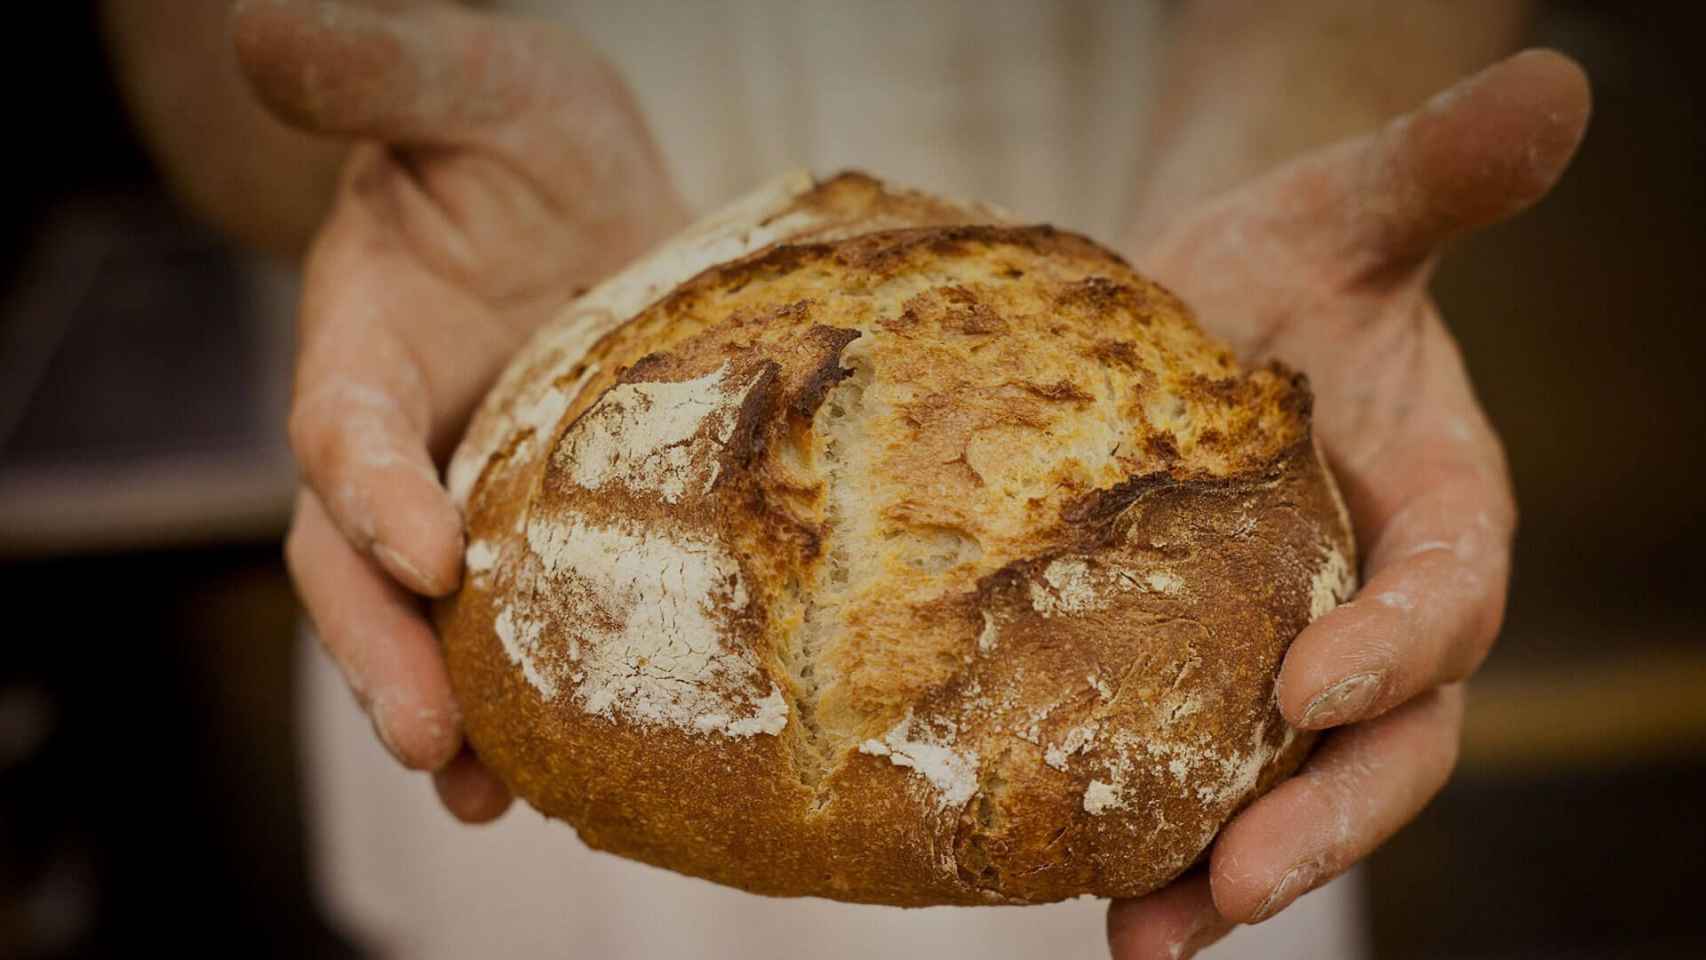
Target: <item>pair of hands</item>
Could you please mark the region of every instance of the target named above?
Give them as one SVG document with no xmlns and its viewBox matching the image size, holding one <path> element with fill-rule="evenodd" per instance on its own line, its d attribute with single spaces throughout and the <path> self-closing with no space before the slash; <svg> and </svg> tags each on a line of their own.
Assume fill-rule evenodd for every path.
<svg viewBox="0 0 1706 960">
<path fill-rule="evenodd" d="M 613 68 L 568 33 L 441 5 L 382 13 L 289 0 L 240 3 L 233 31 L 244 70 L 267 106 L 298 127 L 356 139 L 334 206 L 307 259 L 291 437 L 306 478 L 286 550 L 291 570 L 321 637 L 389 750 L 407 767 L 430 771 L 445 806 L 463 821 L 491 820 L 508 808 L 510 795 L 464 746 L 445 668 L 420 598 L 452 592 L 462 569 L 462 525 L 437 473 L 482 393 L 529 333 L 575 295 L 686 222 L 685 210 L 629 94 Z M 1293 725 L 1333 732 L 1300 773 L 1243 811 L 1217 838 L 1208 865 L 1151 896 L 1111 905 L 1108 934 L 1115 956 L 1132 959 L 1191 954 L 1238 924 L 1263 920 L 1360 860 L 1411 818 L 1444 783 L 1455 763 L 1465 680 L 1488 652 L 1502 616 L 1515 512 L 1501 446 L 1476 403 L 1455 346 L 1425 288 L 1444 241 L 1516 213 L 1542 196 L 1562 172 L 1586 125 L 1589 93 L 1579 67 L 1555 53 L 1529 52 L 1487 69 L 1377 133 L 1312 153 L 1181 218 L 1127 251 L 1140 269 L 1179 292 L 1248 361 L 1277 357 L 1308 373 L 1317 397 L 1315 427 L 1345 491 L 1364 561 L 1362 591 L 1297 637 L 1278 680 L 1281 709 Z"/>
</svg>

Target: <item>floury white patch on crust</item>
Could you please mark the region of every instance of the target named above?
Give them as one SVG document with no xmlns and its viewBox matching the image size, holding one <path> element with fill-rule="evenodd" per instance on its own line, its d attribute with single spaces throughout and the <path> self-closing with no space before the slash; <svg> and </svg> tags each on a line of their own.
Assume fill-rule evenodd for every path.
<svg viewBox="0 0 1706 960">
<path fill-rule="evenodd" d="M 555 698 L 559 687 L 553 672 L 544 666 L 548 661 L 540 648 L 544 625 L 535 619 L 518 618 L 513 608 L 503 607 L 494 624 L 495 631 L 507 655 L 523 672 L 524 677 L 546 699 Z"/>
<path fill-rule="evenodd" d="M 1128 798 L 1134 786 L 1133 772 L 1139 765 L 1148 770 L 1149 787 L 1170 782 L 1169 791 L 1186 793 L 1209 808 L 1226 807 L 1251 793 L 1266 765 L 1294 741 L 1297 731 L 1287 726 L 1277 747 L 1267 743 L 1262 725 L 1255 725 L 1248 745 L 1243 748 L 1214 743 L 1205 738 L 1180 740 L 1168 737 L 1164 731 L 1141 738 L 1124 732 L 1116 734 L 1107 755 L 1106 779 L 1091 779 L 1082 797 L 1083 810 L 1094 816 L 1132 809 Z"/>
<path fill-rule="evenodd" d="M 1087 785 L 1083 798 L 1082 805 L 1084 810 L 1091 815 L 1101 815 L 1113 810 L 1124 809 L 1124 803 L 1120 796 L 1120 784 L 1093 780 Z"/>
<path fill-rule="evenodd" d="M 1092 562 L 1080 556 L 1065 556 L 1051 561 L 1043 570 L 1040 582 L 1033 582 L 1029 591 L 1032 609 L 1046 617 L 1080 614 L 1105 607 L 1117 593 L 1133 589 L 1173 597 L 1183 594 L 1186 584 L 1169 570 L 1133 571 Z"/>
<path fill-rule="evenodd" d="M 1045 763 L 1057 770 L 1065 772 L 1068 768 L 1067 761 L 1074 754 L 1088 747 L 1094 739 L 1097 731 L 1097 726 L 1093 723 L 1072 727 L 1059 744 L 1052 744 L 1045 750 Z"/>
<path fill-rule="evenodd" d="M 499 549 L 489 541 L 475 539 L 469 541 L 465 550 L 464 560 L 466 569 L 471 576 L 479 577 L 489 573 L 497 564 L 500 554 Z"/>
<path fill-rule="evenodd" d="M 580 418 L 555 456 L 567 467 L 570 480 L 588 491 L 617 483 L 636 493 L 654 494 L 668 504 L 678 504 L 686 494 L 706 494 L 715 482 L 721 467 L 713 453 L 728 442 L 736 424 L 742 402 L 759 377 L 757 373 L 738 384 L 727 384 L 731 365 L 726 361 L 716 371 L 687 381 L 618 383 L 610 388 Z"/>
<path fill-rule="evenodd" d="M 914 717 L 909 709 L 903 719 L 886 733 L 882 739 L 868 739 L 858 747 L 861 753 L 888 757 L 895 765 L 912 769 L 930 783 L 938 793 L 938 809 L 947 810 L 963 806 L 977 792 L 978 754 L 974 751 L 958 751 L 954 750 L 955 730 L 949 726 L 946 735 L 934 735 L 924 723 L 914 732 Z"/>
<path fill-rule="evenodd" d="M 540 565 L 538 588 L 521 592 L 528 599 L 520 612 L 504 608 L 497 627 L 505 648 L 540 694 L 548 699 L 571 684 L 575 703 L 587 713 L 631 722 L 740 737 L 780 733 L 788 719 L 788 704 L 774 683 L 761 684 L 762 674 L 750 656 L 729 646 L 715 611 L 743 612 L 749 600 L 737 564 L 721 547 L 700 539 L 592 524 L 572 513 L 563 521 L 535 517 L 527 526 L 528 546 Z M 538 649 L 538 620 L 545 611 L 528 611 L 542 596 L 575 614 L 573 639 L 559 657 Z"/>
<path fill-rule="evenodd" d="M 1100 596 L 1092 580 L 1089 565 L 1082 557 L 1064 557 L 1052 561 L 1043 571 L 1043 585 L 1034 585 L 1032 589 L 1032 607 L 1045 616 L 1080 612 L 1099 602 Z"/>
<path fill-rule="evenodd" d="M 1183 591 L 1183 582 L 1171 572 L 1158 570 L 1148 574 L 1145 582 L 1152 591 L 1163 594 L 1176 595 Z"/>
<path fill-rule="evenodd" d="M 745 737 L 760 733 L 778 735 L 786 726 L 789 710 L 787 702 L 780 689 L 772 684 L 770 695 L 755 703 L 758 712 L 744 719 L 734 720 L 723 714 L 706 714 L 695 719 L 694 728 L 703 731 L 720 731 L 731 737 Z"/>
</svg>

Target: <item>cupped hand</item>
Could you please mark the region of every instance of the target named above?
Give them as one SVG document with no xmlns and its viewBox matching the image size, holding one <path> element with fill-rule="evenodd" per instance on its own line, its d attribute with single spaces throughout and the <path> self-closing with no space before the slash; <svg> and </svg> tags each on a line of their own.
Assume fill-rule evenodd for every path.
<svg viewBox="0 0 1706 960">
<path fill-rule="evenodd" d="M 547 24 L 466 11 L 450 4 L 389 2 L 365 7 L 309 0 L 251 0 L 233 9 L 233 38 L 245 73 L 267 107 L 298 127 L 354 141 L 334 204 L 305 261 L 290 439 L 305 478 L 286 548 L 289 567 L 323 644 L 338 664 L 385 745 L 405 767 L 432 771 L 441 797 L 453 814 L 472 822 L 496 817 L 509 805 L 509 794 L 463 745 L 457 709 L 423 599 L 455 590 L 462 568 L 462 523 L 438 472 L 479 398 L 524 338 L 575 295 L 685 222 L 685 211 L 628 90 L 611 66 L 573 36 Z"/>
<path fill-rule="evenodd" d="M 1455 763 L 1463 708 L 1461 684 L 1486 656 L 1502 620 L 1516 512 L 1502 447 L 1472 392 L 1460 355 L 1426 288 L 1443 242 L 1512 215 L 1543 197 L 1561 174 L 1586 128 L 1590 94 L 1581 68 L 1558 54 L 1533 50 L 1492 66 L 1374 134 L 1316 152 L 1216 200 L 1137 246 L 1135 263 L 1195 306 L 1203 323 L 1250 361 L 1277 359 L 1307 373 L 1315 394 L 1314 427 L 1342 487 L 1362 554 L 1362 587 L 1352 600 L 1312 623 L 1292 644 L 1278 680 L 1279 707 L 1292 725 L 1331 732 L 1297 776 L 1255 801 L 1219 834 L 1206 866 L 1154 895 L 1111 905 L 1109 944 L 1118 960 L 1186 957 L 1240 923 L 1260 922 L 1356 863 L 1417 814 L 1446 781 Z"/>
</svg>

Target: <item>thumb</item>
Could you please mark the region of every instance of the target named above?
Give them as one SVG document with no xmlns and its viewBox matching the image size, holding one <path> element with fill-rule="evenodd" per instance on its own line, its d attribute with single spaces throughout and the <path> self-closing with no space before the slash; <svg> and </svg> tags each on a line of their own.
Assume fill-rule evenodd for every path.
<svg viewBox="0 0 1706 960">
<path fill-rule="evenodd" d="M 1462 81 L 1377 132 L 1319 151 L 1279 170 L 1253 186 L 1257 208 L 1272 211 L 1267 229 L 1308 267 L 1351 283 L 1417 265 L 1453 236 L 1514 216 L 1543 197 L 1563 174 L 1583 135 L 1591 109 L 1587 76 L 1574 61 L 1550 50 L 1531 50 L 1510 57 Z"/>
<path fill-rule="evenodd" d="M 1571 59 L 1550 50 L 1529 50 L 1504 60 L 1444 91 L 1418 110 L 1398 120 L 1360 144 L 1361 177 L 1350 178 L 1359 195 L 1328 197 L 1340 206 L 1355 244 L 1388 264 L 1422 259 L 1452 236 L 1514 216 L 1542 198 L 1562 175 L 1584 134 L 1590 111 L 1590 88 L 1583 69 Z"/>
<path fill-rule="evenodd" d="M 1227 195 L 1158 236 L 1146 260 L 1164 265 L 1182 263 L 1199 275 L 1226 258 L 1243 265 L 1259 250 L 1264 263 L 1286 262 L 1288 276 L 1310 275 L 1338 286 L 1400 275 L 1426 260 L 1444 242 L 1461 233 L 1510 217 L 1542 198 L 1562 174 L 1584 134 L 1591 106 L 1587 77 L 1575 62 L 1552 51 L 1535 50 L 1517 54 L 1464 80 L 1379 131 L 1315 151 Z"/>
<path fill-rule="evenodd" d="M 529 55 L 527 31 L 512 29 L 512 21 L 441 2 L 396 2 L 359 4 L 346 0 L 239 0 L 231 10 L 231 35 L 242 70 L 262 102 L 284 121 L 313 132 L 423 145 L 466 145 L 513 117 L 526 106 L 538 58 Z"/>
<path fill-rule="evenodd" d="M 617 70 L 576 34 L 549 23 L 470 10 L 438 0 L 241 0 L 231 12 L 232 39 L 241 68 L 261 101 L 286 122 L 317 133 L 377 140 L 389 146 L 467 149 L 499 156 L 546 200 L 545 209 L 574 212 L 579 222 L 607 232 L 614 223 L 627 223 L 627 235 L 606 236 L 602 247 L 630 255 L 685 220 L 685 209 L 634 98 Z"/>
</svg>

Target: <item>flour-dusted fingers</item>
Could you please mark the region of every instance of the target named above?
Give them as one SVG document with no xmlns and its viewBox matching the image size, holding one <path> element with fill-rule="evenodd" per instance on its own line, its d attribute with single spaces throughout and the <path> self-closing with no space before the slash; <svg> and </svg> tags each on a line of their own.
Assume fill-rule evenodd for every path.
<svg viewBox="0 0 1706 960">
<path fill-rule="evenodd" d="M 1440 485 L 1402 508 L 1370 569 L 1371 575 L 1354 600 L 1309 625 L 1288 651 L 1278 684 L 1281 708 L 1289 721 L 1304 728 L 1323 729 L 1378 716 L 1434 687 L 1468 678 L 1488 654 L 1502 619 L 1509 569 L 1513 515 L 1508 494 L 1478 478 L 1466 477 Z"/>
<path fill-rule="evenodd" d="M 291 444 L 305 479 L 351 545 L 378 560 L 398 581 L 419 593 L 439 596 L 455 588 L 460 578 L 462 542 L 461 517 L 443 488 L 427 447 L 433 420 L 428 373 L 420 368 L 416 350 L 397 335 L 396 313 L 420 314 L 419 306 L 410 303 L 410 286 L 380 274 L 344 269 L 342 262 L 353 256 L 400 259 L 379 243 L 339 244 L 346 230 L 336 221 L 322 235 L 308 261 L 301 309 L 299 355 L 289 428 Z"/>
<path fill-rule="evenodd" d="M 292 445 L 307 481 L 321 498 L 329 517 L 353 548 L 367 553 L 399 582 L 418 593 L 436 597 L 454 589 L 460 578 L 462 533 L 459 515 L 445 492 L 427 452 L 420 428 L 414 425 L 391 393 L 369 380 L 338 374 L 310 381 L 303 388 L 289 422 Z"/>
<path fill-rule="evenodd" d="M 428 595 L 444 595 L 460 582 L 462 519 L 440 482 L 432 452 L 444 453 L 455 427 L 520 340 L 479 298 L 446 281 L 421 261 L 404 225 L 409 216 L 433 217 L 436 207 L 385 150 L 366 144 L 353 150 L 343 183 L 344 198 L 322 230 L 307 258 L 299 317 L 299 350 L 290 426 L 291 443 L 306 480 L 352 545 L 371 555 L 411 590 Z M 442 240 L 454 231 L 426 230 Z"/>
<path fill-rule="evenodd" d="M 1372 137 L 1363 148 L 1363 175 L 1347 184 L 1352 193 L 1336 198 L 1349 229 L 1345 254 L 1363 253 L 1374 270 L 1425 259 L 1455 235 L 1514 216 L 1543 197 L 1563 174 L 1585 131 L 1591 103 L 1588 81 L 1580 66 L 1565 56 L 1549 50 L 1531 50 L 1512 56 L 1457 84 Z"/>
<path fill-rule="evenodd" d="M 1220 916 L 1212 899 L 1208 871 L 1196 868 L 1161 890 L 1142 898 L 1111 901 L 1107 919 L 1107 935 L 1113 960 L 1186 960 L 1230 933 L 1234 925 Z"/>
<path fill-rule="evenodd" d="M 483 765 L 469 748 L 465 748 L 447 764 L 432 774 L 435 787 L 441 802 L 450 813 L 463 823 L 477 824 L 490 822 L 505 814 L 514 798 L 503 783 Z"/>
<path fill-rule="evenodd" d="M 1272 228 L 1296 243 L 1301 266 L 1339 283 L 1384 282 L 1398 271 L 1428 259 L 1453 236 L 1512 217 L 1542 198 L 1563 174 L 1585 131 L 1591 104 L 1587 77 L 1574 61 L 1550 50 L 1529 50 L 1506 59 L 1458 83 L 1375 133 L 1315 152 L 1254 186 L 1274 194 Z"/>
<path fill-rule="evenodd" d="M 1419 360 L 1404 381 L 1408 402 L 1364 443 L 1341 445 L 1351 451 L 1337 464 L 1363 551 L 1363 585 L 1353 600 L 1311 623 L 1290 646 L 1278 683 L 1279 704 L 1290 722 L 1320 730 L 1376 716 L 1435 686 L 1466 679 L 1487 656 L 1502 622 L 1517 515 L 1503 447 L 1478 408 L 1460 359 L 1438 318 L 1429 318 L 1414 342 Z"/>
<path fill-rule="evenodd" d="M 321 643 L 341 670 L 354 695 L 369 715 L 380 739 L 398 761 L 413 769 L 436 770 L 450 762 L 462 746 L 460 718 L 438 644 L 418 599 L 394 583 L 375 563 L 355 551 L 339 532 L 313 492 L 303 491 L 298 497 L 295 516 L 286 543 L 287 565 Z"/>
<path fill-rule="evenodd" d="M 406 149 L 414 159 L 453 156 L 456 172 L 445 175 L 446 164 L 425 163 L 416 172 L 463 226 L 478 229 L 481 216 L 460 217 L 467 205 L 508 206 L 504 227 L 512 231 L 554 220 L 580 228 L 552 237 L 597 277 L 684 222 L 685 206 L 665 172 L 663 159 L 618 71 L 591 46 L 558 24 L 471 10 L 450 2 L 374 5 L 335 0 L 243 0 L 232 11 L 232 33 L 239 60 L 256 93 L 282 120 L 315 132 L 383 141 Z"/>
<path fill-rule="evenodd" d="M 1373 851 L 1419 812 L 1444 785 L 1457 761 L 1464 697 L 1461 685 L 1434 690 L 1379 718 L 1333 732 L 1298 774 L 1255 802 L 1222 831 L 1212 852 L 1210 873 L 1214 904 L 1223 916 L 1242 924 L 1268 919 L 1303 894 L 1327 882 Z"/>
<path fill-rule="evenodd" d="M 1514 215 L 1541 198 L 1561 176 L 1585 130 L 1590 108 L 1589 86 L 1579 65 L 1557 53 L 1537 50 L 1515 55 L 1457 84 L 1379 131 L 1315 151 L 1213 201 L 1202 211 L 1166 229 L 1135 255 L 1135 262 L 1183 295 L 1210 329 L 1228 338 L 1243 357 L 1276 358 L 1304 369 L 1318 385 L 1331 383 L 1331 367 L 1369 346 L 1345 342 L 1373 326 L 1411 316 L 1390 310 L 1390 290 L 1424 288 L 1427 264 L 1443 243 L 1462 233 Z"/>
<path fill-rule="evenodd" d="M 439 147 L 488 145 L 498 129 L 532 107 L 538 96 L 532 73 L 549 67 L 526 55 L 524 31 L 510 28 L 511 20 L 466 10 L 443 0 L 377 5 L 345 0 L 238 0 L 232 8 L 232 37 L 243 71 L 264 103 L 282 119 L 315 132 Z M 548 29 L 545 24 L 529 23 L 534 32 Z"/>
</svg>

